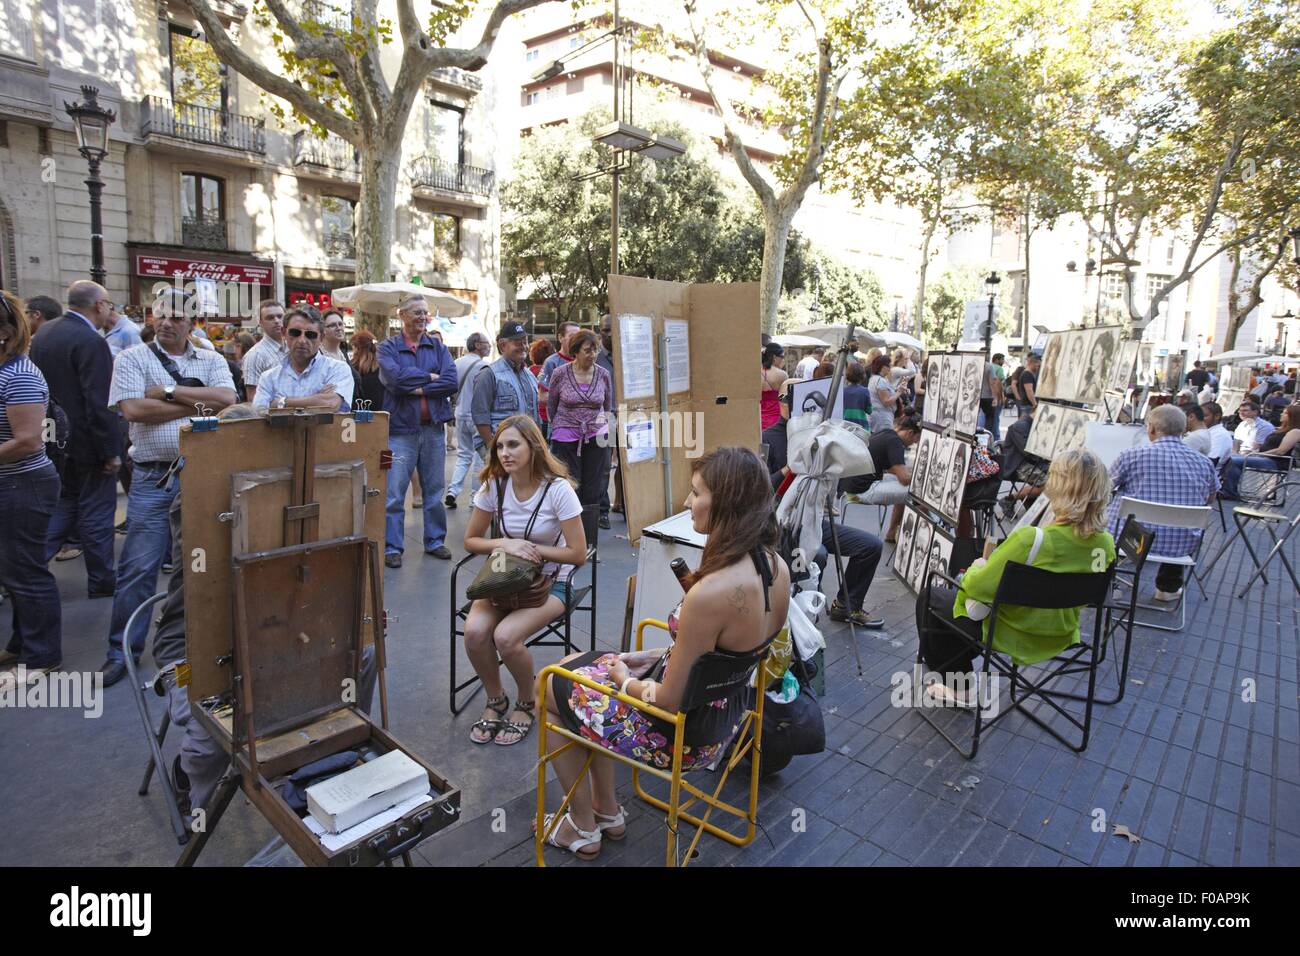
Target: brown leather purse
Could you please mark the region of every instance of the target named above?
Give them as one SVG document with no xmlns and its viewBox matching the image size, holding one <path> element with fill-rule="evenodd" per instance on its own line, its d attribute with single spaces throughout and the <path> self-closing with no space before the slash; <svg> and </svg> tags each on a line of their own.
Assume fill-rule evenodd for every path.
<svg viewBox="0 0 1300 956">
<path fill-rule="evenodd" d="M 496 570 L 495 552 L 484 564 L 467 590 L 467 596 L 473 599 L 487 599 L 497 608 L 510 610 L 538 607 L 545 603 L 556 575 L 543 573 L 545 562 L 532 562 L 510 555 L 504 555 L 504 568 Z M 496 483 L 498 509 L 493 518 L 493 526 L 506 538 L 512 537 L 504 524 L 504 483 L 500 479 Z M 530 535 L 550 487 L 548 480 L 524 530 L 524 540 Z M 557 535 L 555 544 L 559 542 L 561 535 Z"/>
</svg>

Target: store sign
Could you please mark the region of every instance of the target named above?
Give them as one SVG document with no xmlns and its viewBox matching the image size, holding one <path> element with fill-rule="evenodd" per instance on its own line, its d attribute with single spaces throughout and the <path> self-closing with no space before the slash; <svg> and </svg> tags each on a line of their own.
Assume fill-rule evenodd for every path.
<svg viewBox="0 0 1300 956">
<path fill-rule="evenodd" d="M 329 308 L 333 305 L 331 293 L 289 292 L 288 297 L 290 306 L 305 303 L 322 310 Z"/>
<path fill-rule="evenodd" d="M 139 276 L 167 278 L 202 279 L 225 282 L 236 282 L 260 285 L 272 285 L 272 270 L 270 266 L 243 265 L 244 264 L 136 255 L 136 271 Z"/>
</svg>

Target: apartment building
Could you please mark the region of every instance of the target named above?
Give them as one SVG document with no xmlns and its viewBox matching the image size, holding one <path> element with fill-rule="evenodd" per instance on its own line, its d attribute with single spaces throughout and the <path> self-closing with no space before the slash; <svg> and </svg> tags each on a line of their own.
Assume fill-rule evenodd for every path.
<svg viewBox="0 0 1300 956">
<path fill-rule="evenodd" d="M 204 297 L 217 320 L 235 320 L 262 296 L 328 305 L 332 289 L 355 282 L 354 214 L 359 195 L 359 165 L 353 147 L 332 135 L 323 139 L 273 114 L 270 99 L 251 82 L 221 66 L 182 4 L 131 0 L 112 5 L 92 0 L 0 0 L 0 284 L 21 294 L 54 293 L 90 271 L 90 243 L 86 170 L 64 102 L 78 100 L 83 83 L 99 88 L 99 102 L 117 112 L 104 165 L 104 246 L 109 289 L 116 302 L 148 307 L 157 282 L 194 282 Z M 491 324 L 500 311 L 496 178 L 493 169 L 495 84 L 489 68 L 475 75 L 452 69 L 434 71 L 414 111 L 402 149 L 391 278 L 419 280 L 469 299 Z M 245 6 L 221 0 L 214 5 L 243 49 L 264 63 L 277 57 Z M 327 23 L 342 11 L 311 0 L 310 16 Z M 384 49 L 385 68 L 396 72 L 397 51 Z"/>
<path fill-rule="evenodd" d="M 611 108 L 613 93 L 613 46 L 609 41 L 586 45 L 612 28 L 610 16 L 594 7 L 577 10 L 558 4 L 541 6 L 512 19 L 502 34 L 502 127 L 506 126 L 506 111 L 513 107 L 513 122 L 521 136 L 538 127 L 572 122 L 595 107 Z M 883 204 L 857 205 L 846 195 L 821 192 L 816 185 L 808 193 L 793 225 L 809 240 L 847 265 L 874 270 L 885 286 L 887 300 L 910 303 L 919 264 L 920 220 L 914 211 Z M 718 152 L 718 170 L 749 191 L 730 155 L 723 148 L 723 123 L 718 110 L 693 64 L 658 53 L 635 49 L 629 58 L 625 44 L 622 66 L 636 78 L 632 106 L 634 124 L 639 96 L 648 101 L 651 90 L 667 94 L 671 116 L 698 139 L 713 142 Z M 732 102 L 753 109 L 768 94 L 758 82 L 764 71 L 762 50 L 717 47 L 709 52 L 717 81 Z M 751 157 L 762 168 L 787 149 L 780 132 L 751 123 L 744 126 L 741 135 Z M 685 35 L 685 25 L 666 11 L 655 11 L 653 23 Z M 534 78 L 548 66 L 563 58 L 563 69 L 552 77 Z M 513 158 L 505 148 L 499 164 L 507 177 Z M 632 33 L 644 26 L 624 15 Z M 514 104 L 506 103 L 508 89 L 518 90 Z"/>
</svg>

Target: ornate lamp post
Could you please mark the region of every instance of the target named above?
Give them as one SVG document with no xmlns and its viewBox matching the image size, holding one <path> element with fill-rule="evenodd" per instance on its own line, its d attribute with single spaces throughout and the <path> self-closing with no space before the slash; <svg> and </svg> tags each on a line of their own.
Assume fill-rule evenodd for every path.
<svg viewBox="0 0 1300 956">
<path fill-rule="evenodd" d="M 988 316 L 985 327 L 984 341 L 987 361 L 991 362 L 992 354 L 992 342 L 994 323 L 995 300 L 999 286 L 1002 280 L 994 270 L 984 281 L 985 290 L 988 295 Z"/>
<path fill-rule="evenodd" d="M 104 184 L 100 177 L 100 164 L 108 153 L 108 128 L 116 119 L 116 113 L 99 105 L 97 101 L 98 88 L 87 85 L 80 88 L 85 102 L 75 104 L 65 103 L 65 108 L 74 122 L 80 152 L 89 164 L 89 178 L 85 181 L 89 191 L 91 218 L 91 278 L 103 286 L 106 278 L 103 255 L 102 217 L 102 193 Z"/>
</svg>

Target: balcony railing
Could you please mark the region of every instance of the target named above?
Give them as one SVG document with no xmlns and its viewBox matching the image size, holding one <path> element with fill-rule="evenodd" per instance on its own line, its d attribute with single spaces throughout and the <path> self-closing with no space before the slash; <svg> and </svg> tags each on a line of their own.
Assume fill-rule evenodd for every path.
<svg viewBox="0 0 1300 956">
<path fill-rule="evenodd" d="M 207 218 L 191 218 L 187 217 L 182 219 L 182 243 L 193 248 L 220 251 L 228 248 L 228 223 L 223 220 Z"/>
<path fill-rule="evenodd" d="M 327 29 L 340 33 L 352 33 L 352 22 L 351 13 L 338 5 L 320 0 L 304 0 L 302 7 L 304 20 L 314 21 Z"/>
<path fill-rule="evenodd" d="M 360 174 L 359 153 L 351 144 L 331 132 L 323 141 L 310 131 L 304 130 L 293 134 L 293 165 L 313 165 L 357 176 Z"/>
<path fill-rule="evenodd" d="M 167 98 L 151 96 L 142 102 L 142 135 L 147 138 L 150 134 L 170 137 L 188 142 L 229 148 L 265 155 L 266 149 L 264 120 L 209 107 L 174 102 Z"/>
<path fill-rule="evenodd" d="M 411 172 L 412 182 L 415 187 L 423 187 L 480 196 L 491 196 L 495 187 L 495 173 L 491 170 L 455 163 L 449 163 L 430 156 L 422 156 L 414 162 Z"/>
<path fill-rule="evenodd" d="M 327 257 L 335 259 L 355 259 L 355 237 L 349 233 L 335 232 L 325 234 L 324 247 Z"/>
<path fill-rule="evenodd" d="M 439 67 L 431 70 L 429 75 L 431 79 L 477 93 L 482 91 L 482 82 L 481 78 L 470 72 L 453 67 Z"/>
</svg>

